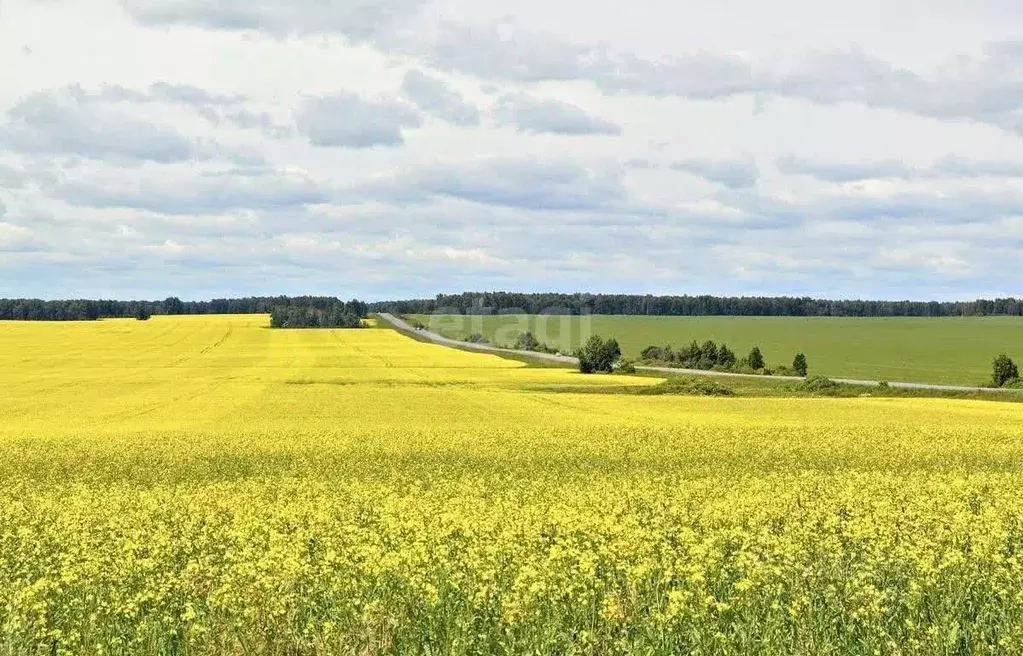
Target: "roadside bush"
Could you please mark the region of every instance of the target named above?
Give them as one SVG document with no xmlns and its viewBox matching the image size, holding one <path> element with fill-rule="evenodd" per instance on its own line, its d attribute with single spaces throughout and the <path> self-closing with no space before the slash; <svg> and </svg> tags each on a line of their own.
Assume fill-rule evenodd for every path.
<svg viewBox="0 0 1023 656">
<path fill-rule="evenodd" d="M 801 382 L 796 385 L 795 389 L 801 391 L 814 393 L 827 391 L 838 387 L 838 383 L 824 376 L 818 375 L 814 375 Z"/>
<path fill-rule="evenodd" d="M 1005 354 L 1001 354 L 992 362 L 992 383 L 997 387 L 1003 386 L 1008 382 L 1020 378 L 1018 366 Z"/>
<path fill-rule="evenodd" d="M 779 365 L 771 370 L 772 375 L 781 376 L 800 376 L 800 374 L 796 371 L 791 368 L 784 365 Z"/>
<path fill-rule="evenodd" d="M 706 396 L 735 396 L 734 390 L 711 379 L 710 378 L 670 378 L 662 385 L 657 387 L 663 388 L 661 393 Z"/>
<path fill-rule="evenodd" d="M 1023 379 L 1017 378 L 1005 382 L 1002 387 L 1012 389 L 1023 389 Z"/>
<path fill-rule="evenodd" d="M 514 345 L 515 350 L 520 350 L 535 351 L 540 345 L 540 343 L 531 332 L 528 331 L 517 335 Z"/>
<path fill-rule="evenodd" d="M 489 343 L 489 340 L 485 336 L 480 333 L 473 333 L 467 337 L 466 337 L 465 341 L 470 343 L 483 344 Z"/>
<path fill-rule="evenodd" d="M 887 389 L 891 388 L 888 382 L 883 380 L 879 382 L 878 381 L 877 387 L 881 389 Z"/>
<path fill-rule="evenodd" d="M 618 364 L 614 369 L 614 373 L 619 374 L 627 375 L 636 373 L 636 368 L 633 362 L 629 360 L 621 360 Z"/>
</svg>

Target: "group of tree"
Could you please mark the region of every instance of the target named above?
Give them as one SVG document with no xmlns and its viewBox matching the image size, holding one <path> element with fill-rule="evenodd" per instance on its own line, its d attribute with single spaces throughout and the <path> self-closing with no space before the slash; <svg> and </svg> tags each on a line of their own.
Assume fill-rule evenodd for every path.
<svg viewBox="0 0 1023 656">
<path fill-rule="evenodd" d="M 740 358 L 725 344 L 718 345 L 712 340 L 708 340 L 701 345 L 694 340 L 686 347 L 674 349 L 670 346 L 650 346 L 642 350 L 640 356 L 642 360 L 651 364 L 688 369 L 712 370 L 736 372 L 790 374 L 806 377 L 808 372 L 808 362 L 803 352 L 796 354 L 791 367 L 780 366 L 772 370 L 768 370 L 760 347 L 754 346 L 746 357 Z"/>
<path fill-rule="evenodd" d="M 363 327 L 364 309 L 364 304 L 354 301 L 346 303 L 336 299 L 331 303 L 312 305 L 305 305 L 293 303 L 277 305 L 271 309 L 271 328 L 356 328 Z"/>
<path fill-rule="evenodd" d="M 527 331 L 517 335 L 512 348 L 519 350 L 546 353 L 554 353 L 558 350 L 540 341 L 529 331 Z"/>
<path fill-rule="evenodd" d="M 208 301 L 183 301 L 176 297 L 169 297 L 161 301 L 150 301 L 84 300 L 0 299 L 0 320 L 63 321 L 84 321 L 105 318 L 127 318 L 146 319 L 154 315 L 241 314 L 272 314 L 276 307 L 304 307 L 329 312 L 339 304 L 344 304 L 347 313 L 365 317 L 369 311 L 366 303 L 355 300 L 346 303 L 335 297 L 301 296 L 297 297 L 277 296 L 215 299 Z"/>
<path fill-rule="evenodd" d="M 992 368 L 992 384 L 996 387 L 1013 386 L 1019 383 L 1020 379 L 1019 369 L 1015 362 L 1005 354 L 1001 354 L 993 361 Z"/>
<path fill-rule="evenodd" d="M 687 316 L 725 315 L 734 316 L 930 317 L 1005 315 L 1023 316 L 1023 299 L 1004 298 L 949 302 L 929 301 L 843 300 L 816 299 L 808 297 L 721 297 L 706 295 L 656 296 L 650 295 L 483 292 L 467 292 L 453 295 L 438 294 L 435 298 L 379 302 L 371 305 L 370 310 L 409 314 L 490 314 L 513 313 L 566 315 L 601 314 Z"/>
<path fill-rule="evenodd" d="M 701 346 L 694 339 L 689 346 L 675 350 L 670 346 L 651 346 L 644 349 L 640 355 L 641 359 L 655 363 L 676 366 L 680 368 L 709 370 L 716 368 L 730 369 L 735 366 L 738 360 L 736 354 L 725 344 L 717 345 L 714 341 L 708 340 Z"/>
<path fill-rule="evenodd" d="M 609 373 L 615 370 L 621 362 L 621 352 L 620 347 L 616 339 L 612 338 L 606 340 L 597 335 L 592 335 L 583 347 L 577 351 L 576 356 L 579 360 L 579 371 L 585 374 L 596 373 Z"/>
</svg>

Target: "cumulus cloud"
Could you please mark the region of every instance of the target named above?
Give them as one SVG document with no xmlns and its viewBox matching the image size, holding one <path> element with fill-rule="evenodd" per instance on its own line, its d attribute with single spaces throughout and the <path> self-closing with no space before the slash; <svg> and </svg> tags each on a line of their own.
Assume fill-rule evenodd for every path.
<svg viewBox="0 0 1023 656">
<path fill-rule="evenodd" d="M 145 175 L 129 180 L 120 177 L 91 175 L 59 182 L 48 186 L 49 195 L 72 205 L 96 208 L 128 208 L 174 215 L 187 214 L 212 214 L 242 210 L 278 210 L 328 202 L 333 198 L 326 188 L 305 174 L 279 169 L 234 169 L 224 171 L 182 172 L 171 171 Z"/>
<path fill-rule="evenodd" d="M 221 30 L 247 30 L 263 32 L 279 38 L 295 35 L 313 35 L 336 34 L 344 36 L 352 43 L 371 42 L 387 35 L 400 23 L 416 13 L 422 4 L 422 0 L 376 0 L 372 2 L 354 2 L 350 0 L 296 0 L 285 2 L 278 0 L 162 0 L 122 0 L 123 6 L 135 20 L 148 25 L 188 25 Z"/>
<path fill-rule="evenodd" d="M 277 120 L 267 112 L 250 110 L 245 107 L 252 100 L 243 94 L 219 94 L 193 85 L 168 83 L 161 81 L 152 84 L 145 91 L 125 87 L 121 85 L 103 85 L 97 93 L 90 93 L 78 86 L 70 86 L 70 91 L 79 102 L 98 102 L 150 104 L 162 103 L 187 107 L 214 125 L 225 125 L 245 130 L 257 130 L 269 138 L 279 139 L 291 137 L 295 132 L 294 127 Z"/>
<path fill-rule="evenodd" d="M 14 151 L 33 154 L 71 154 L 94 159 L 118 159 L 132 161 L 172 162 L 190 159 L 199 155 L 198 146 L 171 127 L 157 124 L 110 107 L 81 101 L 71 89 L 61 89 L 34 93 L 16 102 L 7 113 L 8 122 L 0 127 L 0 144 Z"/>
<path fill-rule="evenodd" d="M 400 101 L 365 99 L 351 92 L 343 91 L 331 95 L 306 97 L 295 115 L 298 132 L 314 146 L 358 148 L 370 148 L 375 146 L 398 147 L 404 144 L 403 128 L 418 127 L 422 124 L 422 114 Z"/>
<path fill-rule="evenodd" d="M 231 105 L 245 102 L 247 98 L 243 95 L 218 94 L 189 84 L 175 84 L 159 81 L 150 85 L 147 91 L 141 91 L 114 84 L 103 85 L 98 93 L 90 94 L 80 87 L 74 87 L 76 96 L 81 100 L 92 98 L 110 101 L 145 102 L 163 102 L 180 104 L 193 107 L 205 107 L 221 105 Z"/>
<path fill-rule="evenodd" d="M 694 11 L 681 36 L 595 5 L 588 21 L 572 21 L 572 11 L 545 11 L 541 22 L 529 24 L 530 7 L 474 3 L 471 20 L 454 2 L 417 12 L 424 0 L 370 2 L 119 0 L 128 14 L 119 18 L 70 2 L 55 13 L 25 2 L 0 16 L 0 38 L 21 38 L 21 22 L 32 22 L 32 57 L 22 57 L 0 101 L 1 290 L 43 294 L 231 295 L 272 291 L 338 293 L 336 280 L 352 281 L 352 295 L 386 297 L 479 287 L 591 289 L 605 291 L 931 296 L 939 288 L 949 294 L 1012 292 L 1017 287 L 1023 231 L 1023 161 L 1020 42 L 981 46 L 999 34 L 974 23 L 961 43 L 938 33 L 874 29 L 861 40 L 813 35 L 811 11 L 786 28 L 795 38 L 781 43 L 770 29 L 697 32 L 709 9 Z M 53 52 L 90 52 L 53 67 Z M 565 135 L 619 135 L 613 139 L 561 138 Z M 856 21 L 843 21 L 844 34 L 856 36 Z M 516 18 L 486 22 L 506 11 L 519 12 Z"/>
<path fill-rule="evenodd" d="M 589 114 L 577 106 L 553 99 L 539 99 L 527 94 L 516 93 L 503 95 L 498 99 L 494 112 L 494 117 L 499 124 L 515 127 L 520 131 L 530 133 L 544 133 L 570 135 L 621 135 L 621 126 Z"/>
<path fill-rule="evenodd" d="M 1023 178 L 1023 162 L 993 161 L 977 161 L 954 155 L 949 155 L 936 162 L 931 168 L 934 173 L 950 177 L 967 178 L 993 177 L 998 178 Z"/>
<path fill-rule="evenodd" d="M 26 186 L 30 179 L 30 175 L 26 171 L 5 165 L 0 162 L 0 190 L 18 189 Z"/>
<path fill-rule="evenodd" d="M 350 200 L 357 201 L 371 199 L 395 203 L 428 202 L 434 198 L 449 198 L 484 205 L 526 209 L 563 210 L 594 209 L 625 202 L 628 194 L 623 184 L 620 169 L 592 169 L 570 161 L 551 161 L 528 158 L 482 158 L 474 161 L 446 163 L 403 171 L 392 176 L 356 187 L 349 191 Z"/>
<path fill-rule="evenodd" d="M 485 79 L 533 83 L 552 81 L 588 80 L 607 93 L 626 93 L 711 100 L 752 93 L 761 105 L 770 96 L 796 98 L 820 104 L 856 103 L 869 107 L 893 109 L 945 120 L 973 120 L 1023 135 L 1023 41 L 992 43 L 977 57 L 963 58 L 928 75 L 892 65 L 857 48 L 806 53 L 791 65 L 708 51 L 655 60 L 600 45 L 577 43 L 529 30 L 508 30 L 506 25 L 471 26 L 449 23 L 442 25 L 435 38 L 417 43 L 411 48 L 438 69 L 464 73 Z"/>
<path fill-rule="evenodd" d="M 673 162 L 670 167 L 674 170 L 688 173 L 722 185 L 730 189 L 738 189 L 756 186 L 760 172 L 753 160 L 731 160 L 688 159 Z"/>
<path fill-rule="evenodd" d="M 443 80 L 413 69 L 406 73 L 402 86 L 402 92 L 407 98 L 424 112 L 454 125 L 466 127 L 480 125 L 480 113 L 475 105 L 464 100 L 463 96 L 452 90 Z"/>
<path fill-rule="evenodd" d="M 787 156 L 776 158 L 776 165 L 782 173 L 793 175 L 803 175 L 827 182 L 838 183 L 860 182 L 870 180 L 916 180 L 939 179 L 1023 178 L 1023 164 L 1005 161 L 977 161 L 954 155 L 945 156 L 928 166 L 914 167 L 897 160 L 879 160 L 859 162 L 836 162 Z"/>
<path fill-rule="evenodd" d="M 820 161 L 790 156 L 786 156 L 776 159 L 776 165 L 780 171 L 787 174 L 804 175 L 826 181 L 838 183 L 859 181 L 873 179 L 896 178 L 908 178 L 913 176 L 913 169 L 902 162 L 895 160 L 889 160 L 860 163 L 840 163 Z"/>
</svg>

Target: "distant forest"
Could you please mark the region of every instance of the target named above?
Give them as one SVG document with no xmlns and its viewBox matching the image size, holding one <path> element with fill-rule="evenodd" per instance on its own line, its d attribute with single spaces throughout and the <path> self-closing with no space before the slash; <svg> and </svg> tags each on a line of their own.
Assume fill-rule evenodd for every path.
<svg viewBox="0 0 1023 656">
<path fill-rule="evenodd" d="M 1023 316 L 1023 299 L 1009 298 L 951 302 L 915 301 L 829 300 L 801 297 L 755 297 L 677 296 L 484 292 L 468 292 L 454 295 L 439 295 L 434 298 L 367 303 L 357 300 L 343 301 L 335 297 L 305 296 L 252 297 L 203 301 L 184 301 L 173 297 L 157 301 L 0 299 L 0 320 L 68 321 L 107 318 L 147 318 L 152 315 L 259 314 L 276 315 L 275 325 L 312 326 L 354 324 L 353 317 L 364 317 L 370 312 L 382 311 L 403 314 L 427 314 L 438 312 L 461 314 L 496 314 L 513 312 L 531 314 L 606 314 L 684 316 L 795 316 L 886 317 Z"/>
<path fill-rule="evenodd" d="M 78 300 L 0 299 L 0 320 L 59 321 L 97 320 L 103 318 L 126 318 L 147 319 L 153 315 L 254 314 L 270 314 L 275 318 L 274 325 L 282 327 L 309 327 L 358 325 L 358 318 L 365 317 L 368 311 L 367 303 L 356 300 L 346 302 L 334 297 L 301 296 L 297 297 L 278 296 L 274 297 L 252 297 L 232 299 L 216 299 L 209 301 L 183 301 L 175 297 L 157 301 Z"/>
<path fill-rule="evenodd" d="M 745 297 L 628 295 L 483 292 L 468 292 L 454 295 L 439 295 L 435 298 L 372 303 L 369 310 L 406 314 L 429 314 L 437 312 L 456 314 L 494 314 L 507 313 L 544 314 L 576 314 L 694 316 L 722 315 L 727 316 L 886 317 L 943 317 L 962 316 L 1023 315 L 1023 299 L 1012 298 L 953 302 L 922 301 L 829 300 L 800 297 Z"/>
</svg>

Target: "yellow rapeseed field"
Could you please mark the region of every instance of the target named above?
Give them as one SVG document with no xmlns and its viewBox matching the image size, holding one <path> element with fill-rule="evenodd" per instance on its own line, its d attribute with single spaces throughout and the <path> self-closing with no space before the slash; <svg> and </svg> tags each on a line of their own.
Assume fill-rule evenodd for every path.
<svg viewBox="0 0 1023 656">
<path fill-rule="evenodd" d="M 211 316 L 86 323 L 1 323 L 0 332 L 0 654 L 1015 654 L 1023 652 L 1023 404 L 917 399 L 747 399 L 578 393 L 573 386 L 652 384 L 652 379 L 582 375 L 422 344 L 385 329 L 285 331 L 268 329 L 266 316 Z"/>
</svg>

